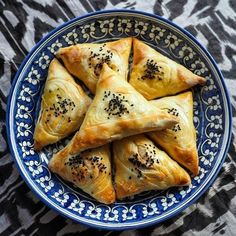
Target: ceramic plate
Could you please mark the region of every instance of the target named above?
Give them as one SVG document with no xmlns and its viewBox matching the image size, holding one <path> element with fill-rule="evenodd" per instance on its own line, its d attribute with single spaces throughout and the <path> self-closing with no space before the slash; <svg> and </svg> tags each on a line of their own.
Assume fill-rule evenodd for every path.
<svg viewBox="0 0 236 236">
<path fill-rule="evenodd" d="M 231 117 L 230 102 L 222 76 L 213 59 L 194 37 L 184 30 L 170 22 L 160 17 L 140 12 L 119 10 L 99 12 L 74 19 L 60 26 L 50 33 L 37 44 L 23 62 L 16 76 L 9 96 L 7 116 L 7 128 L 10 148 L 21 175 L 38 197 L 50 207 L 67 217 L 91 226 L 108 229 L 125 229 L 142 227 L 163 221 L 175 215 L 190 205 L 201 195 L 205 192 L 218 173 L 225 158 L 230 141 L 231 125 Z M 196 74 L 207 78 L 207 85 L 193 88 L 194 98 L 194 123 L 197 130 L 197 143 L 199 155 L 200 169 L 199 175 L 192 179 L 191 185 L 187 187 L 173 188 L 166 191 L 150 191 L 111 205 L 106 205 L 99 203 L 80 190 L 69 184 L 50 172 L 47 164 L 52 155 L 64 146 L 68 140 L 64 140 L 58 144 L 49 146 L 39 153 L 35 152 L 33 146 L 33 136 L 35 123 L 39 109 L 41 93 L 46 79 L 48 67 L 50 62 L 59 48 L 79 43 L 94 42 L 104 42 L 129 36 L 136 37 L 142 40 L 157 50 L 188 68 Z"/>
</svg>

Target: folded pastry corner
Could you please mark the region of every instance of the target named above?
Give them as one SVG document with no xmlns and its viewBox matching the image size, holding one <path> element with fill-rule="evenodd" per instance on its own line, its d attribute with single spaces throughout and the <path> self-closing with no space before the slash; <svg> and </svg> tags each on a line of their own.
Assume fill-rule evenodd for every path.
<svg viewBox="0 0 236 236">
<path fill-rule="evenodd" d="M 68 149 L 65 149 L 58 155 L 53 156 L 49 163 L 49 169 L 53 172 L 57 174 L 67 181 L 71 182 L 77 187 L 78 187 L 90 195 L 98 201 L 106 204 L 110 204 L 114 202 L 116 198 L 115 193 L 112 182 L 111 166 L 110 157 L 109 145 L 105 145 L 98 148 L 87 150 L 79 154 L 72 156 L 68 153 Z"/>
<path fill-rule="evenodd" d="M 193 101 L 192 92 L 190 91 L 174 96 L 167 97 L 156 100 L 151 101 L 151 103 L 160 109 L 165 110 L 171 115 L 177 119 L 178 119 L 178 123 L 171 128 L 156 132 L 152 132 L 148 133 L 149 137 L 157 144 L 163 148 L 172 158 L 192 172 L 194 176 L 198 174 L 199 170 L 199 161 L 197 148 L 196 143 L 196 131 L 193 122 Z"/>
<path fill-rule="evenodd" d="M 41 106 L 39 116 L 36 125 L 34 133 L 34 149 L 39 150 L 45 146 L 56 142 L 67 136 L 77 130 L 80 126 L 83 120 L 86 111 L 91 102 L 91 100 L 78 84 L 74 81 L 73 77 L 69 74 L 65 68 L 61 65 L 57 59 L 53 59 L 49 66 L 48 75 L 42 97 Z"/>
<path fill-rule="evenodd" d="M 165 153 L 156 147 L 153 142 L 144 135 L 139 135 L 128 137 L 118 141 L 113 142 L 113 148 L 115 171 L 115 188 L 117 199 L 120 199 L 140 193 L 144 191 L 155 190 L 163 190 L 175 186 L 182 186 L 189 185 L 191 181 L 189 174 Z"/>
<path fill-rule="evenodd" d="M 127 79 L 128 71 L 128 67 L 129 55 L 131 50 L 132 42 L 132 38 L 126 38 L 115 41 L 103 43 L 89 43 L 79 44 L 64 48 L 59 49 L 57 53 L 57 57 L 62 59 L 66 67 L 70 73 L 82 80 L 92 93 L 95 93 L 96 87 L 97 82 L 103 65 L 105 63 L 112 69 L 119 73 L 123 79 Z"/>
<path fill-rule="evenodd" d="M 165 111 L 160 110 L 149 102 L 130 85 L 127 81 L 120 79 L 121 75 L 114 71 L 104 64 L 97 86 L 96 94 L 87 112 L 84 120 L 79 130 L 68 145 L 70 146 L 70 154 L 75 154 L 90 148 L 97 147 L 118 139 L 140 133 L 156 130 L 161 130 L 172 126 L 176 123 L 176 119 L 170 115 Z"/>
<path fill-rule="evenodd" d="M 133 41 L 133 64 L 129 83 L 136 88 L 145 98 L 149 100 L 169 95 L 173 95 L 180 92 L 188 89 L 198 84 L 203 85 L 206 81 L 206 79 L 193 73 L 189 70 L 183 66 L 168 58 L 138 39 L 134 38 Z"/>
</svg>

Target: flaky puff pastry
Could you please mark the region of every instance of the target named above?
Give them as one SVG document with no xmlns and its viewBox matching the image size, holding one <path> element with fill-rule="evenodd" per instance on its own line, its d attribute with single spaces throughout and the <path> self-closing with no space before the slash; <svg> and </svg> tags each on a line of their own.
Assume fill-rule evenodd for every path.
<svg viewBox="0 0 236 236">
<path fill-rule="evenodd" d="M 156 147 L 153 142 L 142 134 L 142 135 L 131 136 L 113 143 L 113 149 L 115 169 L 115 187 L 117 199 L 122 199 L 129 196 L 150 190 L 162 190 L 170 187 L 177 186 L 189 185 L 191 181 L 190 177 L 186 171 L 178 165 L 178 163 L 171 159 L 167 154 Z"/>
<path fill-rule="evenodd" d="M 199 171 L 199 162 L 198 153 L 196 145 L 196 131 L 193 122 L 193 101 L 192 92 L 189 91 L 176 96 L 167 97 L 152 101 L 150 102 L 154 105 L 159 109 L 166 110 L 169 114 L 178 119 L 178 123 L 170 129 L 168 129 L 161 131 L 148 133 L 149 137 L 155 142 L 163 148 L 169 155 L 179 163 L 191 171 L 193 175 L 197 175 Z"/>
<path fill-rule="evenodd" d="M 57 59 L 53 59 L 49 66 L 48 75 L 42 97 L 41 107 L 37 123 L 35 128 L 34 135 L 34 149 L 39 150 L 45 146 L 56 142 L 67 136 L 77 130 L 80 126 L 83 120 L 86 111 L 91 102 L 91 100 L 85 93 L 79 85 L 75 83 L 75 82 L 71 76 L 67 71 L 59 62 Z"/>
<path fill-rule="evenodd" d="M 164 56 L 152 48 L 141 41 L 134 38 L 133 41 L 133 64 L 129 83 L 140 92 L 145 98 L 149 100 L 169 95 L 173 95 L 180 92 L 185 90 L 198 84 L 205 84 L 206 79 L 195 74 L 183 66 L 168 58 Z"/>
<path fill-rule="evenodd" d="M 140 94 L 127 82 L 121 78 L 119 74 L 108 67 L 108 65 L 104 64 L 97 86 L 96 94 L 87 112 L 84 120 L 79 130 L 68 145 L 63 150 L 56 154 L 56 156 L 61 156 L 65 150 L 68 154 L 73 155 L 90 148 L 97 147 L 118 139 L 140 133 L 156 130 L 161 130 L 173 126 L 176 122 L 175 118 L 174 118 L 165 111 L 161 111 L 149 102 Z"/>
<path fill-rule="evenodd" d="M 121 75 L 122 78 L 126 79 L 128 72 L 128 61 L 132 43 L 132 38 L 125 38 L 113 42 L 109 42 L 96 44 L 90 43 L 79 44 L 72 46 L 64 48 L 58 50 L 57 57 L 62 59 L 65 65 L 69 72 L 77 77 L 82 80 L 92 93 L 95 93 L 97 83 L 102 67 L 104 63 L 108 64 L 110 68 L 111 68 Z"/>
<path fill-rule="evenodd" d="M 51 171 L 57 174 L 67 181 L 71 182 L 93 197 L 98 201 L 107 204 L 112 204 L 115 200 L 115 192 L 112 184 L 112 180 L 110 156 L 109 145 L 105 145 L 98 148 L 88 150 L 81 153 L 72 157 L 68 152 L 63 152 L 63 155 L 54 157 L 49 161 L 49 167 Z"/>
</svg>

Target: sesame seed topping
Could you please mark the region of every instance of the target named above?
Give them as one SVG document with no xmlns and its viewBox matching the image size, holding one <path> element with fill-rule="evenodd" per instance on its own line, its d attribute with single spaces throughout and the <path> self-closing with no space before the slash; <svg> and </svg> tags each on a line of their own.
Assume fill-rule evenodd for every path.
<svg viewBox="0 0 236 236">
<path fill-rule="evenodd" d="M 113 57 L 113 53 L 109 50 L 104 49 L 104 46 L 101 46 L 98 53 L 96 53 L 92 51 L 90 51 L 90 55 L 88 61 L 89 59 L 89 68 L 92 68 L 92 63 L 91 64 L 92 59 L 94 61 L 93 63 L 95 63 L 93 67 L 94 67 L 94 74 L 97 76 L 99 76 L 103 65 L 105 63 L 109 65 L 111 64 L 111 60 Z"/>
<path fill-rule="evenodd" d="M 63 116 L 61 117 L 65 117 L 61 114 L 65 114 L 71 109 L 72 111 L 75 107 L 75 103 L 69 98 L 68 98 L 63 99 L 59 94 L 56 94 L 56 96 L 58 100 L 56 103 L 57 104 L 53 103 L 53 104 L 49 109 L 50 111 L 54 111 L 53 113 L 55 117 L 57 117 L 61 115 Z M 72 120 L 68 120 L 69 123 Z"/>
<path fill-rule="evenodd" d="M 92 169 L 90 168 L 99 169 L 97 170 L 101 173 L 105 173 L 106 175 L 106 169 L 107 169 L 106 165 L 101 162 L 102 161 L 102 157 L 96 156 L 84 156 L 84 152 L 81 152 L 80 154 L 69 158 L 67 162 L 65 162 L 65 166 L 69 166 L 70 167 L 72 171 L 72 175 L 76 176 L 78 181 L 82 181 L 83 179 L 88 178 L 92 179 L 93 177 L 93 175 L 91 173 Z M 88 152 L 90 151 L 85 151 Z"/>
<path fill-rule="evenodd" d="M 127 107 L 128 107 L 129 104 L 125 104 L 129 102 L 127 101 L 129 100 L 125 99 L 125 96 L 119 93 L 120 94 L 111 93 L 111 91 L 104 91 L 104 95 L 103 100 L 107 100 L 108 102 L 107 107 L 104 108 L 104 112 L 105 110 L 108 114 L 107 120 L 108 119 L 110 119 L 110 116 L 115 116 L 120 117 L 125 114 L 129 114 L 130 112 Z M 134 106 L 132 103 L 130 106 Z"/>
<path fill-rule="evenodd" d="M 144 144 L 145 150 L 146 150 L 144 154 L 141 154 L 135 153 L 128 158 L 129 162 L 130 162 L 133 164 L 134 168 L 135 169 L 131 168 L 131 172 L 135 171 L 137 174 L 137 178 L 145 177 L 142 173 L 142 169 L 148 169 L 153 168 L 154 163 L 159 163 L 159 161 L 156 155 L 157 148 L 156 147 L 154 144 Z"/>
<path fill-rule="evenodd" d="M 138 78 L 139 80 L 142 79 L 142 80 L 149 79 L 151 80 L 156 78 L 157 76 L 158 80 L 162 80 L 163 76 L 164 73 L 160 71 L 161 67 L 157 65 L 157 63 L 152 60 L 148 59 L 145 65 L 144 75 L 140 78 Z"/>
<path fill-rule="evenodd" d="M 177 132 L 181 130 L 181 128 L 179 124 L 174 125 L 171 129 L 172 131 Z"/>
<path fill-rule="evenodd" d="M 167 108 L 167 112 L 172 115 L 178 117 L 179 115 L 179 113 L 177 109 L 175 108 Z"/>
</svg>

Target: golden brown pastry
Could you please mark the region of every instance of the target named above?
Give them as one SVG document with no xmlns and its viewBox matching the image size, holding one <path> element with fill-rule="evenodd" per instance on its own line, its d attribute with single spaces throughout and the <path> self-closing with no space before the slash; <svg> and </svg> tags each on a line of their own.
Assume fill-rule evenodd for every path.
<svg viewBox="0 0 236 236">
<path fill-rule="evenodd" d="M 167 154 L 156 147 L 151 140 L 150 140 L 142 134 L 125 138 L 119 141 L 115 141 L 113 144 L 115 171 L 115 187 L 117 199 L 121 199 L 144 191 L 153 190 L 160 190 L 175 186 L 189 185 L 191 181 L 187 172 L 179 166 L 177 162 L 173 161 Z"/>
<path fill-rule="evenodd" d="M 148 100 L 178 93 L 198 84 L 204 84 L 207 79 L 194 74 L 183 66 L 168 58 L 164 56 L 149 46 L 135 38 L 133 40 L 133 48 L 134 54 L 133 59 L 133 63 L 130 80 L 130 84 L 135 88 Z"/>
<path fill-rule="evenodd" d="M 49 166 L 50 170 L 62 177 L 64 179 L 75 184 L 78 187 L 93 197 L 98 201 L 107 204 L 112 204 L 115 200 L 115 192 L 112 184 L 112 180 L 109 145 L 105 145 L 95 149 L 91 149 L 83 152 L 77 155 L 73 156 L 66 152 L 63 152 L 63 155 L 54 157 L 49 161 Z"/>
<path fill-rule="evenodd" d="M 161 131 L 148 133 L 149 136 L 159 145 L 174 159 L 179 163 L 191 171 L 195 175 L 197 175 L 199 170 L 198 161 L 198 154 L 196 144 L 196 133 L 195 128 L 193 122 L 193 101 L 192 92 L 186 92 L 176 96 L 167 97 L 152 101 L 150 102 L 155 106 L 160 109 L 168 111 L 168 113 L 179 120 L 177 124 L 170 129 L 168 129 Z"/>
<path fill-rule="evenodd" d="M 83 120 L 86 111 L 91 102 L 91 100 L 85 93 L 79 85 L 75 83 L 73 79 L 66 69 L 61 65 L 57 59 L 53 59 L 49 67 L 48 75 L 44 90 L 42 97 L 41 107 L 40 112 L 37 123 L 35 128 L 34 137 L 34 146 L 36 150 L 39 150 L 46 145 L 54 143 L 60 140 L 75 131 L 79 128 Z"/>
<path fill-rule="evenodd" d="M 165 111 L 161 111 L 149 102 L 140 94 L 127 82 L 121 79 L 119 74 L 111 69 L 104 63 L 97 86 L 96 94 L 87 112 L 84 120 L 79 130 L 68 145 L 63 150 L 55 155 L 60 156 L 65 150 L 71 155 L 75 155 L 80 152 L 90 148 L 97 147 L 118 139 L 140 133 L 156 130 L 164 129 L 172 126 L 176 123 L 175 119 Z"/>
<path fill-rule="evenodd" d="M 62 59 L 65 65 L 69 72 L 77 77 L 82 80 L 92 93 L 95 93 L 97 81 L 99 77 L 103 64 L 105 63 L 109 65 L 109 67 L 116 71 L 120 74 L 122 78 L 126 79 L 128 72 L 128 61 L 132 43 L 132 38 L 125 38 L 113 42 L 99 43 L 100 44 L 90 43 L 79 44 L 72 46 L 68 47 L 59 49 L 57 57 Z"/>
</svg>

